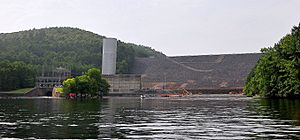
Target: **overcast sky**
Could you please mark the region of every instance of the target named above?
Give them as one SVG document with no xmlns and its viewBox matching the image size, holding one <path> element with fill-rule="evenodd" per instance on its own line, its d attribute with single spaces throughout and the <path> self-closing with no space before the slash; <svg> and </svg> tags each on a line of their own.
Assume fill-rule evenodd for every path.
<svg viewBox="0 0 300 140">
<path fill-rule="evenodd" d="M 190 55 L 236 53 L 244 53 L 259 52 L 261 47 L 268 47 L 279 41 L 279 39 L 289 32 L 293 25 L 298 25 L 300 21 L 300 0 L 0 0 L 0 33 L 12 32 L 37 28 L 64 26 L 81 28 L 105 36 L 117 38 L 122 41 L 145 45 L 153 48 L 170 56 L 181 55 Z"/>
</svg>

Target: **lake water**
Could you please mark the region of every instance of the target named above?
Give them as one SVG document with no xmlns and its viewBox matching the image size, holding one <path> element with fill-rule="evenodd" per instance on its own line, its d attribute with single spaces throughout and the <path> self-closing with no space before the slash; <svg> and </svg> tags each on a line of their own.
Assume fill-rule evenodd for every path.
<svg viewBox="0 0 300 140">
<path fill-rule="evenodd" d="M 141 139 L 246 139 L 300 139 L 300 100 L 277 100 L 255 99 L 242 96 L 222 95 L 202 95 L 200 96 L 165 98 L 147 98 L 143 99 L 132 97 L 112 97 L 94 100 L 72 100 L 49 98 L 6 99 L 0 99 L 0 138 L 39 138 L 43 139 L 48 138 L 72 138 L 91 139 L 114 138 Z"/>
</svg>

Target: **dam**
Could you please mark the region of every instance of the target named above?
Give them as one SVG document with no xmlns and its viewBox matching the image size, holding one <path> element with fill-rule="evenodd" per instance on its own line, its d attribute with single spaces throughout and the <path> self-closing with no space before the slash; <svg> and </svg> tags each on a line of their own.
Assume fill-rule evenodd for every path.
<svg viewBox="0 0 300 140">
<path fill-rule="evenodd" d="M 142 90 L 181 89 L 185 89 L 193 93 L 241 93 L 246 81 L 248 75 L 262 55 L 262 53 L 227 54 L 209 55 L 183 56 L 179 56 L 169 57 L 162 54 L 157 54 L 153 56 L 145 58 L 136 58 L 133 64 L 130 68 L 128 74 L 116 74 L 117 46 L 118 48 L 117 39 L 113 38 L 104 38 L 103 41 L 102 77 L 106 79 L 110 85 L 109 93 L 112 95 L 135 94 Z M 63 80 L 65 79 L 66 75 L 70 75 L 70 71 L 66 73 L 60 71 L 58 71 L 58 76 L 54 76 L 52 71 L 52 77 L 43 76 L 41 77 L 37 77 L 36 87 L 40 89 L 45 88 L 49 88 L 49 90 L 55 86 L 61 86 Z"/>
<path fill-rule="evenodd" d="M 183 56 L 169 57 L 162 55 L 157 56 L 148 58 L 136 58 L 135 62 L 130 72 L 132 74 L 136 74 L 141 75 L 143 89 L 183 89 L 181 88 L 187 89 L 191 91 L 195 91 L 200 90 L 208 92 L 209 91 L 217 90 L 218 92 L 223 91 L 228 92 L 232 91 L 237 92 L 241 92 L 244 85 L 245 85 L 246 79 L 251 70 L 256 64 L 259 59 L 262 55 L 261 53 L 246 53 L 244 54 L 231 54 L 209 55 L 187 56 Z"/>
<path fill-rule="evenodd" d="M 133 66 L 129 68 L 129 74 L 116 74 L 116 64 L 117 48 L 118 46 L 116 38 L 103 38 L 103 45 L 102 74 L 111 86 L 110 93 L 115 93 L 119 94 L 128 93 L 135 93 L 142 90 L 154 89 L 185 89 L 190 91 L 194 91 L 194 93 L 229 93 L 231 92 L 238 93 L 242 92 L 242 89 L 245 84 L 248 75 L 262 55 L 262 53 L 227 54 L 212 55 L 180 56 L 170 57 L 160 54 L 146 58 L 135 58 Z"/>
</svg>

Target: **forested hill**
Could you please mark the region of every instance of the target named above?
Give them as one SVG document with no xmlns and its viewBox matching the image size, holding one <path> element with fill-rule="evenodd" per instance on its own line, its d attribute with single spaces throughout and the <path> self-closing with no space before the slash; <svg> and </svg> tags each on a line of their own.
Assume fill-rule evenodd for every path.
<svg viewBox="0 0 300 140">
<path fill-rule="evenodd" d="M 9 33 L 0 33 L 0 61 L 7 60 L 10 62 L 21 61 L 27 64 L 31 64 L 39 69 L 43 66 L 59 66 L 71 68 L 73 73 L 80 73 L 92 67 L 101 67 L 102 57 L 102 39 L 105 37 L 94 33 L 76 28 L 64 27 L 53 27 L 55 28 L 32 29 L 32 30 Z M 117 72 L 120 73 L 127 73 L 134 60 L 134 57 L 149 57 L 160 53 L 150 48 L 140 45 L 118 41 Z"/>
</svg>

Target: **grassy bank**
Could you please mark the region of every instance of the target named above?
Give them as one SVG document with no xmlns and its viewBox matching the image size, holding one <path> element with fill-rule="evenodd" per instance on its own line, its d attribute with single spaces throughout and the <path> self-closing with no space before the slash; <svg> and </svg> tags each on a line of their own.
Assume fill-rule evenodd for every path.
<svg viewBox="0 0 300 140">
<path fill-rule="evenodd" d="M 0 91 L 0 93 L 11 94 L 24 94 L 32 90 L 34 88 L 21 88 L 23 89 L 19 89 L 10 91 Z"/>
</svg>

